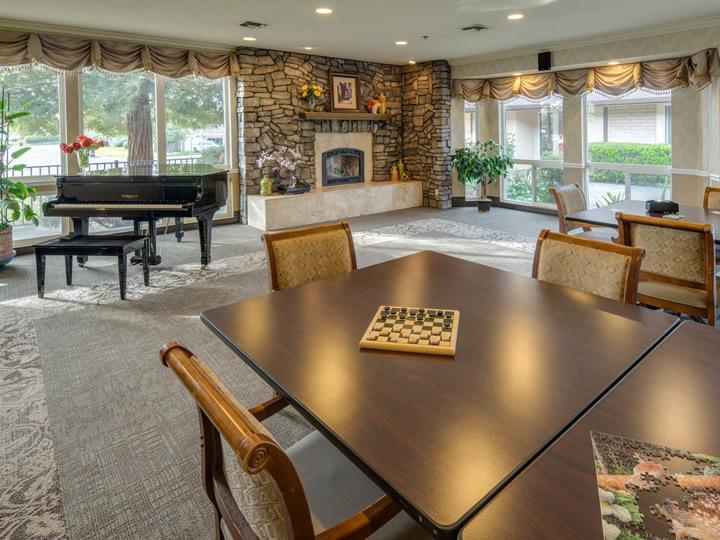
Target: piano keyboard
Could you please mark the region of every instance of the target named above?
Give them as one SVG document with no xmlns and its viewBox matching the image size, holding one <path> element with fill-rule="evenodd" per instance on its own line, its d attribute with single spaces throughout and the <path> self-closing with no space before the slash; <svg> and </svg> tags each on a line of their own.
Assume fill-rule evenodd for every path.
<svg viewBox="0 0 720 540">
<path fill-rule="evenodd" d="M 66 209 L 70 210 L 75 209 L 90 210 L 104 210 L 108 209 L 119 210 L 161 210 L 184 209 L 186 205 L 180 204 L 137 204 L 117 203 L 100 204 L 96 203 L 92 204 L 80 204 L 59 203 L 52 205 L 52 208 L 59 209 Z"/>
</svg>

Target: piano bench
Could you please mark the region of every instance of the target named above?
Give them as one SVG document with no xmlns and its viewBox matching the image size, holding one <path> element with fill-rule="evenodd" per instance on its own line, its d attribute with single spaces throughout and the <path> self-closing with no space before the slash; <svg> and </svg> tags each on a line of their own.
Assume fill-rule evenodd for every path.
<svg viewBox="0 0 720 540">
<path fill-rule="evenodd" d="M 35 251 L 38 294 L 40 298 L 44 298 L 46 255 L 52 255 L 65 256 L 66 283 L 72 286 L 72 266 L 73 256 L 115 256 L 118 260 L 120 288 L 120 296 L 123 301 L 126 297 L 127 271 L 127 254 L 140 250 L 142 254 L 144 284 L 149 287 L 149 240 L 148 236 L 124 235 L 72 235 L 33 245 Z"/>
</svg>

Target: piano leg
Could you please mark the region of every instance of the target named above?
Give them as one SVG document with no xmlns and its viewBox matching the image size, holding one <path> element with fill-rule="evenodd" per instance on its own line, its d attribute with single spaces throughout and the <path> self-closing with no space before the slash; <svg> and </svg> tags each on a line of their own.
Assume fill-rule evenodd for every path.
<svg viewBox="0 0 720 540">
<path fill-rule="evenodd" d="M 156 246 L 157 224 L 156 219 L 149 219 L 148 224 L 147 235 L 149 239 L 149 254 L 148 259 L 150 265 L 159 265 L 162 260 L 161 256 L 156 254 Z M 131 264 L 142 264 L 143 260 L 142 255 L 135 254 L 131 259 Z"/>
<path fill-rule="evenodd" d="M 133 233 L 136 237 L 141 235 L 141 224 L 139 220 L 133 220 Z M 134 252 L 134 256 L 131 259 L 131 264 L 137 264 L 133 261 L 142 256 L 142 250 L 138 250 Z"/>
<path fill-rule="evenodd" d="M 179 217 L 175 217 L 175 232 L 176 242 L 180 242 L 184 236 L 183 225 L 183 218 Z"/>
<path fill-rule="evenodd" d="M 73 236 L 87 236 L 89 233 L 89 222 L 88 218 L 76 218 L 72 218 L 73 228 Z M 79 266 L 83 268 L 88 258 L 87 256 L 78 256 L 77 261 Z"/>
<path fill-rule="evenodd" d="M 211 263 L 211 251 L 212 229 L 212 219 L 214 213 L 197 215 L 201 248 L 201 269 L 205 269 L 207 265 Z"/>
</svg>

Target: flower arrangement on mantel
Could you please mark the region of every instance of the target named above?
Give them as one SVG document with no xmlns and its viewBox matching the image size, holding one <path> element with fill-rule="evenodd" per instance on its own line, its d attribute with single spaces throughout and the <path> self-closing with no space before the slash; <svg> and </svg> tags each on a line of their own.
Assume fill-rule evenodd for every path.
<svg viewBox="0 0 720 540">
<path fill-rule="evenodd" d="M 323 93 L 323 87 L 316 81 L 312 81 L 300 87 L 299 94 L 300 99 L 308 105 L 310 111 L 315 111 L 323 106 L 317 106 Z M 322 112 L 320 109 L 316 112 Z"/>
<path fill-rule="evenodd" d="M 276 178 L 289 178 L 291 181 L 285 191 L 289 193 L 296 192 L 301 192 L 309 190 L 309 185 L 296 179 L 296 173 L 302 157 L 300 153 L 292 148 L 284 147 L 272 151 L 266 150 L 262 152 L 256 160 L 256 165 L 263 171 L 263 177 L 260 183 L 260 195 L 270 195 L 272 192 L 272 180 L 269 175 L 273 175 Z"/>
<path fill-rule="evenodd" d="M 60 143 L 60 148 L 64 153 L 69 154 L 76 153 L 76 154 L 80 168 L 84 171 L 89 167 L 89 160 L 91 152 L 105 145 L 101 139 L 95 139 L 91 137 L 81 134 L 72 142 L 68 144 L 64 143 Z"/>
</svg>

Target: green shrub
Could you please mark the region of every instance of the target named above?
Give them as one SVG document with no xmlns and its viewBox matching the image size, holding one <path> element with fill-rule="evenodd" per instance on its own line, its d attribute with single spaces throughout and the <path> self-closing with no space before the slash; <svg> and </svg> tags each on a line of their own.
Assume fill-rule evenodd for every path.
<svg viewBox="0 0 720 540">
<path fill-rule="evenodd" d="M 48 135 L 44 136 L 31 135 L 26 137 L 24 142 L 29 145 L 32 144 L 59 144 L 60 140 L 59 136 Z"/>
<path fill-rule="evenodd" d="M 201 153 L 201 162 L 208 164 L 223 164 L 225 161 L 225 151 L 224 146 L 217 146 L 213 147 L 204 149 Z"/>
<path fill-rule="evenodd" d="M 588 155 L 590 162 L 599 163 L 632 164 L 657 165 L 670 166 L 672 158 L 671 153 L 671 145 L 664 144 L 627 143 L 609 142 L 595 142 L 588 145 Z"/>
</svg>

